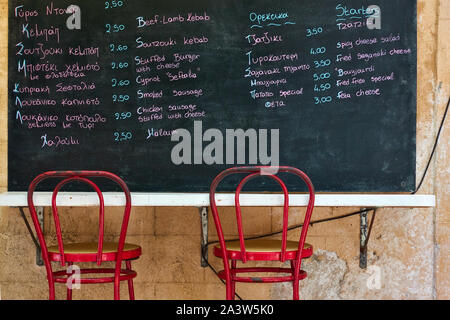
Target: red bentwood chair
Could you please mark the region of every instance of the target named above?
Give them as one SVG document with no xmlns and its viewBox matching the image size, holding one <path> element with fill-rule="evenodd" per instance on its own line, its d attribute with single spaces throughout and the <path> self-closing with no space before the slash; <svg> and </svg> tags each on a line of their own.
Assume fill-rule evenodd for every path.
<svg viewBox="0 0 450 320">
<path fill-rule="evenodd" d="M 115 262 L 115 268 L 98 268 L 80 269 L 80 274 L 109 274 L 112 276 L 75 279 L 78 284 L 114 283 L 114 299 L 120 300 L 120 281 L 128 281 L 128 286 L 130 299 L 134 300 L 133 278 L 138 274 L 131 269 L 131 259 L 137 259 L 141 254 L 141 247 L 134 244 L 124 243 L 131 209 L 131 197 L 128 187 L 122 179 L 112 173 L 101 171 L 53 171 L 40 174 L 31 182 L 28 192 L 28 205 L 40 244 L 43 258 L 47 273 L 49 288 L 49 300 L 55 300 L 55 283 L 67 283 L 67 299 L 72 300 L 73 264 L 81 262 L 96 262 L 99 267 L 102 262 Z M 56 202 L 58 192 L 63 186 L 72 181 L 81 181 L 92 187 L 99 197 L 99 230 L 97 242 L 63 243 L 61 229 Z M 104 201 L 102 193 L 98 186 L 89 178 L 102 177 L 113 181 L 119 185 L 125 194 L 126 202 L 120 234 L 118 242 L 104 242 Z M 58 178 L 62 179 L 55 188 L 52 195 L 52 210 L 56 232 L 58 245 L 47 247 L 42 230 L 39 224 L 33 198 L 33 194 L 38 184 L 48 178 Z M 70 266 L 66 269 L 53 272 L 51 262 L 60 262 L 61 267 Z M 125 261 L 126 269 L 121 268 L 122 261 Z"/>
<path fill-rule="evenodd" d="M 305 242 L 308 228 L 314 205 L 315 194 L 313 185 L 307 175 L 298 169 L 290 167 L 269 167 L 255 167 L 238 167 L 228 169 L 220 173 L 213 181 L 210 188 L 210 203 L 220 244 L 214 247 L 214 255 L 223 259 L 224 269 L 218 273 L 219 277 L 226 281 L 226 300 L 233 300 L 235 296 L 235 282 L 271 283 L 276 282 L 293 282 L 293 300 L 299 300 L 299 280 L 306 278 L 307 273 L 301 269 L 302 259 L 312 256 L 313 247 Z M 261 176 L 266 176 L 277 182 L 281 186 L 284 196 L 283 225 L 281 240 L 262 240 L 258 239 L 248 240 L 244 239 L 240 201 L 240 194 L 242 189 L 247 182 Z M 309 192 L 309 200 L 299 241 L 287 241 L 289 198 L 287 187 L 283 182 L 274 172 L 286 172 L 299 176 L 307 185 Z M 239 241 L 225 241 L 216 203 L 215 198 L 216 189 L 220 182 L 227 176 L 240 173 L 250 173 L 241 180 L 235 192 L 235 204 Z M 245 262 L 250 261 L 290 261 L 290 268 L 268 267 L 238 268 L 237 261 Z M 281 276 L 253 277 L 238 276 L 239 273 L 265 273 L 263 272 L 286 274 Z"/>
</svg>

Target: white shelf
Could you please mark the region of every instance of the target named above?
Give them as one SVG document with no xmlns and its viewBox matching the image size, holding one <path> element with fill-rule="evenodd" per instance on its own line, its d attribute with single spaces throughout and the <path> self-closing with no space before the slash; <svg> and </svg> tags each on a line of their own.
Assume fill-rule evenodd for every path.
<svg viewBox="0 0 450 320">
<path fill-rule="evenodd" d="M 316 194 L 315 206 L 324 207 L 434 207 L 437 203 L 434 195 L 385 194 Z M 131 193 L 132 197 L 132 206 L 187 206 L 200 207 L 209 206 L 209 194 L 205 193 Z M 96 193 L 86 192 L 61 192 L 58 196 L 57 204 L 61 206 L 94 206 L 98 204 L 98 199 Z M 241 194 L 241 206 L 283 206 L 283 196 L 279 194 Z M 27 206 L 27 192 L 7 192 L 0 194 L 0 206 L 7 207 L 23 207 Z M 104 195 L 105 206 L 123 206 L 125 202 L 123 194 L 111 192 L 105 192 Z M 36 206 L 51 206 L 51 192 L 36 192 L 34 196 Z M 289 197 L 290 206 L 306 206 L 308 201 L 308 194 L 291 194 Z M 216 197 L 218 206 L 234 206 L 234 193 L 229 194 L 217 194 Z"/>
</svg>

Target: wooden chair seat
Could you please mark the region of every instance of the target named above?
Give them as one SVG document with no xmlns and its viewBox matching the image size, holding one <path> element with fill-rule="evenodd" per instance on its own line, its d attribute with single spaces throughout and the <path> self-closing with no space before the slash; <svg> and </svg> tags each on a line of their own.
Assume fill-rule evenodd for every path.
<svg viewBox="0 0 450 320">
<path fill-rule="evenodd" d="M 64 244 L 64 253 L 66 261 L 75 262 L 92 262 L 97 261 L 98 243 L 96 242 L 86 242 L 82 243 L 78 243 Z M 102 261 L 114 261 L 116 260 L 118 244 L 117 242 L 103 242 Z M 125 243 L 122 255 L 122 259 L 125 260 L 136 259 L 141 255 L 142 251 L 141 247 L 135 244 Z M 49 246 L 48 249 L 49 257 L 51 261 L 61 261 L 61 255 L 57 245 L 53 246 Z"/>
<path fill-rule="evenodd" d="M 249 260 L 279 260 L 282 243 L 281 240 L 253 239 L 255 240 L 245 240 L 245 250 Z M 239 241 L 226 242 L 226 248 L 229 259 L 236 259 L 241 260 L 242 258 L 241 250 Z M 286 241 L 286 260 L 292 260 L 297 257 L 298 247 L 298 241 Z M 311 244 L 305 243 L 302 253 L 302 258 L 306 258 L 311 256 L 313 252 L 313 248 Z M 214 247 L 214 255 L 218 257 L 222 257 L 222 253 L 220 244 Z"/>
</svg>

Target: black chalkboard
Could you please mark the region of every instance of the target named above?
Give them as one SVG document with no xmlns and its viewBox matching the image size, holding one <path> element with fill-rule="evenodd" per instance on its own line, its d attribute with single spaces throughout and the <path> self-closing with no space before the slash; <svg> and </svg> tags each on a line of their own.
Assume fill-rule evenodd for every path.
<svg viewBox="0 0 450 320">
<path fill-rule="evenodd" d="M 169 0 L 151 1 L 125 0 L 91 1 L 59 0 L 49 1 L 9 0 L 9 131 L 8 190 L 13 191 L 25 190 L 34 176 L 48 170 L 106 170 L 119 174 L 135 192 L 205 192 L 216 174 L 227 167 L 246 164 L 265 164 L 260 152 L 255 163 L 251 163 L 253 147 L 262 152 L 260 141 L 266 129 L 269 144 L 267 155 L 274 155 L 275 147 L 269 142 L 279 129 L 279 164 L 294 166 L 303 170 L 310 176 L 317 190 L 325 192 L 404 192 L 415 189 L 416 76 L 416 0 L 323 0 L 319 1 L 275 0 Z M 179 143 L 170 139 L 183 133 L 191 134 L 192 154 L 179 153 L 191 162 L 179 164 L 170 156 Z M 237 140 L 233 149 L 226 129 L 256 134 L 257 140 L 246 139 L 244 163 L 238 163 L 239 149 Z M 222 134 L 224 146 L 211 152 L 211 142 L 221 142 L 201 135 L 206 132 L 217 138 Z M 203 152 L 213 157 L 214 163 L 203 157 Z M 249 189 L 262 190 L 266 185 L 255 186 Z M 224 189 L 233 190 L 231 181 Z M 293 191 L 304 190 L 292 186 Z"/>
</svg>

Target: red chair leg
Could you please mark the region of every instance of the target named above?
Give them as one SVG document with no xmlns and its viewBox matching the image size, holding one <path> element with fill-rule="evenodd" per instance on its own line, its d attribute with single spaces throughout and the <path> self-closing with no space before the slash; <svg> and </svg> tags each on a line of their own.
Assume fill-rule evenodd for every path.
<svg viewBox="0 0 450 320">
<path fill-rule="evenodd" d="M 67 300 L 72 300 L 72 289 L 68 288 L 67 289 Z"/>
<path fill-rule="evenodd" d="M 128 284 L 129 296 L 130 300 L 135 300 L 134 290 L 133 279 L 129 279 L 131 280 L 128 280 Z M 127 270 L 132 270 L 131 267 L 131 261 L 129 260 L 126 261 L 126 266 Z"/>
<path fill-rule="evenodd" d="M 72 300 L 72 289 L 68 288 L 67 289 L 67 300 Z"/>
<path fill-rule="evenodd" d="M 120 300 L 120 286 L 119 275 L 115 274 L 114 287 L 114 300 Z"/>
<path fill-rule="evenodd" d="M 292 273 L 294 276 L 293 285 L 293 300 L 299 300 L 299 282 L 298 275 L 294 275 L 295 272 L 296 261 L 295 260 L 291 260 L 291 267 Z"/>
<path fill-rule="evenodd" d="M 120 300 L 120 283 L 119 281 L 115 281 L 114 284 L 114 300 Z"/>
<path fill-rule="evenodd" d="M 49 289 L 49 300 L 55 300 L 55 284 L 54 277 L 50 262 L 43 256 L 44 262 L 46 268 L 47 278 Z"/>
<path fill-rule="evenodd" d="M 225 270 L 225 275 L 226 293 L 226 300 L 233 300 L 234 298 L 233 289 L 232 287 L 233 283 L 231 279 L 231 275 L 230 268 L 228 268 L 226 269 Z M 229 261 L 225 262 L 228 263 L 228 262 Z M 228 269 L 228 273 L 227 272 Z"/>
<path fill-rule="evenodd" d="M 234 300 L 235 298 L 235 281 L 232 281 L 231 276 L 231 271 L 230 274 L 226 275 L 226 300 Z M 235 260 L 231 260 L 231 267 L 230 271 L 235 268 L 236 268 L 236 262 Z"/>
<path fill-rule="evenodd" d="M 236 291 L 235 290 L 236 283 L 235 281 L 231 281 L 231 285 L 230 283 L 231 289 L 230 288 L 231 292 L 231 299 L 229 300 L 235 300 Z"/>
<path fill-rule="evenodd" d="M 66 282 L 67 292 L 67 300 L 72 300 L 72 291 L 71 286 L 67 283 Z M 68 263 L 69 268 L 72 264 L 72 262 L 68 262 Z M 70 278 L 70 275 L 68 275 L 68 278 Z"/>
<path fill-rule="evenodd" d="M 232 291 L 233 290 L 232 287 L 232 282 L 231 280 L 226 282 L 226 300 L 234 300 L 234 295 Z"/>
<path fill-rule="evenodd" d="M 230 285 L 231 287 L 231 292 L 232 296 L 231 300 L 235 300 L 235 296 L 236 290 L 235 292 L 236 283 L 235 281 L 231 281 Z M 236 260 L 232 260 L 231 269 L 232 270 L 236 268 L 237 262 Z"/>
<path fill-rule="evenodd" d="M 49 300 L 55 300 L 55 285 L 53 279 L 49 279 L 48 281 L 49 287 Z"/>
<path fill-rule="evenodd" d="M 299 300 L 299 282 L 298 278 L 296 281 L 294 278 L 293 285 L 293 300 Z"/>
</svg>

